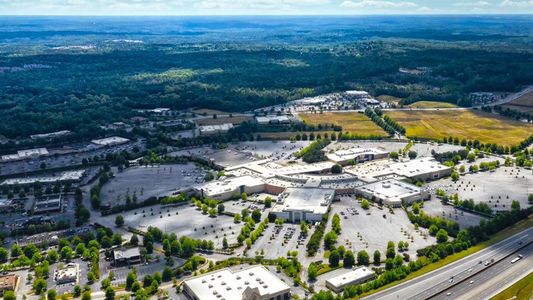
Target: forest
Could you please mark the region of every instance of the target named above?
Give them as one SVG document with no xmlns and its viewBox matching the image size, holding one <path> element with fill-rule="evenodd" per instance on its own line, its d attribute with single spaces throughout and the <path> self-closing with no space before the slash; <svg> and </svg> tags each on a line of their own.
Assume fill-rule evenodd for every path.
<svg viewBox="0 0 533 300">
<path fill-rule="evenodd" d="M 528 36 L 502 36 L 499 32 L 469 33 L 470 27 L 463 25 L 464 34 L 451 38 L 452 32 L 434 31 L 436 42 L 426 33 L 398 30 L 383 32 L 361 31 L 361 24 L 354 25 L 359 31 L 351 31 L 343 27 L 311 28 L 309 32 L 300 33 L 303 29 L 297 25 L 263 25 L 258 28 L 226 28 L 203 26 L 211 30 L 197 35 L 190 33 L 199 28 L 193 26 L 185 32 L 165 34 L 118 32 L 112 37 L 139 38 L 138 43 L 131 40 L 111 40 L 98 35 L 98 30 L 110 30 L 106 27 L 89 30 L 83 27 L 66 31 L 54 31 L 45 26 L 42 31 L 14 31 L 0 26 L 0 134 L 8 138 L 26 137 L 31 134 L 68 129 L 82 135 L 90 135 L 98 126 L 127 119 L 136 115 L 135 109 L 162 107 L 181 109 L 197 107 L 237 112 L 280 103 L 308 96 L 351 89 L 365 89 L 374 96 L 390 95 L 402 98 L 405 103 L 421 100 L 443 101 L 469 107 L 468 93 L 483 91 L 517 91 L 533 79 L 533 60 Z M 401 68 L 427 68 L 428 72 L 422 75 L 403 74 L 397 71 Z M 252 36 L 253 30 L 270 34 L 263 40 L 242 41 L 246 37 Z M 313 37 L 317 34 L 324 37 L 321 43 Z M 533 24 L 525 22 L 524 27 L 531 28 Z"/>
</svg>

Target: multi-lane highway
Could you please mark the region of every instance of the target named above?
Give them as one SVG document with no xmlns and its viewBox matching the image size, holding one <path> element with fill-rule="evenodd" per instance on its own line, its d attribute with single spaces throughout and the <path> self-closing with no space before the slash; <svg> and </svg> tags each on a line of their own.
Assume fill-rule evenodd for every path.
<svg viewBox="0 0 533 300">
<path fill-rule="evenodd" d="M 528 274 L 533 271 L 533 242 L 526 247 L 495 264 L 486 270 L 475 275 L 433 297 L 432 299 L 464 299 L 477 300 L 488 299 L 518 280 L 524 277 Z M 511 263 L 519 254 L 523 257 L 519 260 Z"/>
<path fill-rule="evenodd" d="M 423 275 L 378 293 L 369 296 L 364 299 L 428 299 L 436 296 L 465 280 L 479 273 L 484 273 L 491 269 L 492 265 L 496 266 L 500 260 L 504 259 L 518 250 L 533 242 L 533 227 L 523 231 L 467 257 L 436 270 Z M 449 298 L 454 299 L 455 297 Z"/>
</svg>

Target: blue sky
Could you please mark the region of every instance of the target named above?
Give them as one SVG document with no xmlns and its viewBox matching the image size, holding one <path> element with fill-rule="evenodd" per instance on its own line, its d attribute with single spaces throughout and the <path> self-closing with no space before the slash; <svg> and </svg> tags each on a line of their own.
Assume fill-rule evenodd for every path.
<svg viewBox="0 0 533 300">
<path fill-rule="evenodd" d="M 317 14 L 351 14 L 355 15 L 366 14 L 511 14 L 515 13 L 524 14 L 533 14 L 533 0 L 0 0 L 0 15 L 251 15 L 294 15 Z"/>
</svg>

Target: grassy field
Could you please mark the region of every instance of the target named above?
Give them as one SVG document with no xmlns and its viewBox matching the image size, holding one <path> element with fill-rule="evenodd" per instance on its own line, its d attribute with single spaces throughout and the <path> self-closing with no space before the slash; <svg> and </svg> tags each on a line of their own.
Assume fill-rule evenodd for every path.
<svg viewBox="0 0 533 300">
<path fill-rule="evenodd" d="M 516 145 L 531 135 L 533 131 L 533 125 L 520 122 L 515 120 L 476 110 L 445 110 L 423 111 L 400 110 L 396 111 L 387 111 L 388 115 L 406 128 L 408 137 L 415 137 L 441 140 L 440 139 L 450 136 L 457 137 L 461 139 L 478 140 L 483 143 L 493 143 L 505 146 Z"/>
<path fill-rule="evenodd" d="M 202 126 L 203 125 L 218 125 L 227 123 L 231 123 L 235 125 L 237 125 L 241 123 L 252 119 L 251 117 L 245 116 L 236 116 L 232 117 L 218 117 L 217 119 L 209 118 L 198 119 L 195 121 L 198 125 Z"/>
<path fill-rule="evenodd" d="M 430 108 L 456 108 L 457 106 L 453 104 L 444 102 L 428 101 L 419 101 L 409 105 L 408 107 L 413 108 L 419 108 L 423 109 Z"/>
<path fill-rule="evenodd" d="M 380 288 L 367 293 L 365 293 L 354 299 L 359 299 L 378 292 L 400 284 L 449 264 L 475 253 L 501 241 L 508 237 L 527 229 L 533 226 L 533 218 L 531 215 L 530 218 L 521 221 L 516 224 L 497 233 L 491 238 L 488 240 L 480 243 L 461 252 L 449 256 L 435 263 L 431 263 L 412 273 L 411 273 L 403 279 L 386 285 Z"/>
<path fill-rule="evenodd" d="M 306 124 L 314 125 L 323 124 L 334 124 L 342 127 L 343 131 L 363 136 L 378 136 L 387 137 L 388 135 L 382 128 L 378 126 L 362 113 L 352 112 L 325 112 L 321 114 L 299 114 Z"/>
<path fill-rule="evenodd" d="M 508 300 L 506 299 L 528 300 L 533 298 L 533 272 L 520 280 L 491 299 L 492 300 Z"/>
<path fill-rule="evenodd" d="M 507 108 L 518 111 L 523 112 L 533 113 L 533 91 L 532 91 L 514 100 L 507 104 L 503 105 L 504 108 Z"/>
</svg>

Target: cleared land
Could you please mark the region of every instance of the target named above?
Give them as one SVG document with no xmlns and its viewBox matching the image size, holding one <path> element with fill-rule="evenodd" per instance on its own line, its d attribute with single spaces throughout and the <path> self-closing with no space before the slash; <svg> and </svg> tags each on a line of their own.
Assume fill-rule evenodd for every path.
<svg viewBox="0 0 533 300">
<path fill-rule="evenodd" d="M 323 112 L 325 113 L 309 114 L 301 114 L 300 116 L 304 122 L 311 125 L 326 124 L 334 124 L 343 128 L 343 132 L 350 132 L 348 133 L 364 136 L 377 136 L 388 137 L 387 133 L 383 129 L 378 126 L 362 113 L 350 112 Z"/>
<path fill-rule="evenodd" d="M 423 109 L 432 108 L 456 108 L 457 106 L 453 104 L 444 102 L 428 101 L 419 101 L 409 105 L 408 107 L 413 108 L 419 108 Z"/>
<path fill-rule="evenodd" d="M 516 99 L 504 105 L 503 106 L 503 107 L 522 112 L 526 112 L 533 113 L 533 91 L 527 93 Z"/>
<path fill-rule="evenodd" d="M 197 119 L 195 122 L 199 125 L 201 126 L 206 125 L 218 125 L 222 124 L 231 123 L 235 125 L 241 124 L 243 122 L 251 120 L 253 118 L 246 116 L 234 116 L 232 117 L 219 117 L 215 119 L 210 117 L 206 118 Z"/>
<path fill-rule="evenodd" d="M 444 137 L 453 136 L 461 139 L 478 140 L 483 143 L 492 143 L 509 146 L 518 144 L 525 139 L 530 136 L 533 131 L 533 125 L 524 123 L 500 116 L 480 111 L 470 110 L 450 110 L 416 111 L 398 110 L 396 111 L 388 111 L 387 114 L 406 128 L 408 137 L 415 137 L 440 140 Z"/>
<path fill-rule="evenodd" d="M 384 102 L 397 104 L 398 103 L 403 99 L 401 98 L 400 98 L 388 95 L 381 95 L 377 97 L 379 100 Z"/>
</svg>

